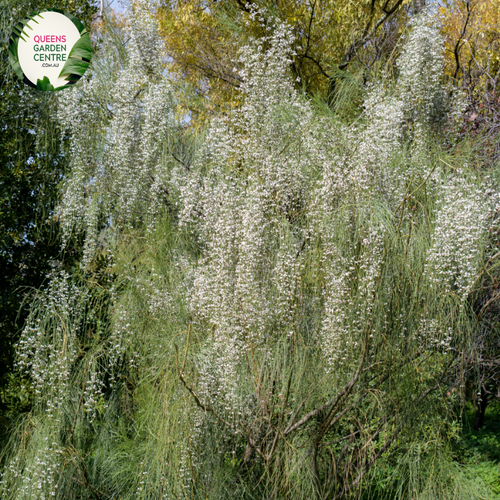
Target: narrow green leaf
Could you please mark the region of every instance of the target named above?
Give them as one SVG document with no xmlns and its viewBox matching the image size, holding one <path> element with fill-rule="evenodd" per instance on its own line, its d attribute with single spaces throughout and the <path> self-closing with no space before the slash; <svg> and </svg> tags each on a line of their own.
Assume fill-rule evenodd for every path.
<svg viewBox="0 0 500 500">
<path fill-rule="evenodd" d="M 69 83 L 62 86 L 61 86 L 54 88 L 54 91 L 59 91 L 67 88 L 71 85 L 72 85 L 73 82 L 69 82 Z"/>
<path fill-rule="evenodd" d="M 15 73 L 20 79 L 24 79 L 24 74 L 20 65 L 18 55 L 18 48 L 19 38 L 14 38 L 16 39 L 11 38 L 9 42 L 8 50 L 9 54 L 9 61 L 13 68 Z"/>
<path fill-rule="evenodd" d="M 30 16 L 28 16 L 28 19 L 33 21 L 37 24 L 39 24 L 39 22 L 34 18 L 39 17 L 42 19 L 44 18 L 39 14 L 35 13 Z"/>
<path fill-rule="evenodd" d="M 80 20 L 71 14 L 67 13 L 68 12 L 58 11 L 63 14 L 64 14 L 67 18 L 71 20 L 75 26 L 76 26 L 82 36 L 84 34 L 85 28 L 83 24 L 82 24 Z M 57 9 L 53 9 L 51 10 L 55 10 Z"/>
<path fill-rule="evenodd" d="M 30 38 L 29 37 L 28 33 L 27 35 L 23 30 L 20 30 L 17 26 L 13 28 L 13 32 L 24 41 L 27 41 L 21 36 L 24 35 L 28 38 Z"/>
</svg>

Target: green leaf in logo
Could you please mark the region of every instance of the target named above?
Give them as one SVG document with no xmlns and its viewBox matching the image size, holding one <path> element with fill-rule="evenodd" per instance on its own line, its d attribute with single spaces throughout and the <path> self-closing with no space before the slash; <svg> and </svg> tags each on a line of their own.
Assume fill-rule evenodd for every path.
<svg viewBox="0 0 500 500">
<path fill-rule="evenodd" d="M 19 61 L 18 52 L 18 48 L 19 38 L 11 37 L 9 41 L 8 52 L 9 50 L 9 60 L 16 74 L 20 79 L 24 79 L 24 74 L 20 65 Z"/>
<path fill-rule="evenodd" d="M 69 56 L 60 73 L 59 78 L 63 77 L 63 75 L 67 75 L 65 79 L 69 81 L 76 81 L 84 74 L 89 65 L 91 57 L 91 48 L 90 37 L 88 33 L 84 33 L 74 45 L 70 52 Z"/>
<path fill-rule="evenodd" d="M 39 90 L 48 91 L 54 90 L 54 87 L 50 82 L 49 78 L 46 76 L 44 76 L 43 80 L 38 79 L 36 88 Z"/>
</svg>

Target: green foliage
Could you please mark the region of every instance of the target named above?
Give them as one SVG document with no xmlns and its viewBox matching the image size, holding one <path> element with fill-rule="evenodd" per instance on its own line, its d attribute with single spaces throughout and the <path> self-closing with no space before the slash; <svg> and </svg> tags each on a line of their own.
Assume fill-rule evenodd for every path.
<svg viewBox="0 0 500 500">
<path fill-rule="evenodd" d="M 9 64 L 8 43 L 3 43 L 0 48 L 0 119 L 2 130 L 0 145 L 0 384 L 0 440 L 4 438 L 5 424 L 22 408 L 29 408 L 29 404 L 24 397 L 19 397 L 15 394 L 25 383 L 24 379 L 12 375 L 13 344 L 27 316 L 32 290 L 39 288 L 46 279 L 46 275 L 55 267 L 70 266 L 79 256 L 79 244 L 68 246 L 65 255 L 61 254 L 58 224 L 54 210 L 58 197 L 58 185 L 65 171 L 68 162 L 65 151 L 65 139 L 53 118 L 54 96 L 31 88 L 21 82 Z M 75 12 L 89 26 L 97 8 L 92 2 L 76 0 L 49 2 L 38 2 L 1 0 L 0 5 L 0 28 L 2 40 L 7 41 L 15 25 L 34 10 L 46 7 L 56 7 Z"/>
<path fill-rule="evenodd" d="M 490 404 L 486 410 L 484 425 L 479 430 L 474 430 L 475 412 L 470 402 L 463 413 L 463 431 L 460 436 L 453 440 L 453 455 L 455 460 L 463 465 L 465 473 L 473 480 L 484 483 L 488 487 L 490 498 L 495 499 L 500 498 L 500 435 L 499 406 L 498 401 Z"/>
</svg>

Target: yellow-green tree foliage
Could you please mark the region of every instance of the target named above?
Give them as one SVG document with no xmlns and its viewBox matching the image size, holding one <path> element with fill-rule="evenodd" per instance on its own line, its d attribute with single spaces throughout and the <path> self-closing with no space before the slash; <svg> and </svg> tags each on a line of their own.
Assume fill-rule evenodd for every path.
<svg viewBox="0 0 500 500">
<path fill-rule="evenodd" d="M 158 15 L 169 54 L 173 58 L 172 71 L 194 86 L 197 91 L 210 97 L 208 112 L 222 108 L 227 109 L 238 102 L 238 87 L 241 82 L 235 62 L 238 50 L 251 37 L 260 37 L 266 29 L 273 29 L 268 25 L 263 28 L 260 21 L 270 15 L 292 26 L 295 39 L 293 48 L 295 53 L 292 70 L 305 91 L 312 94 L 319 93 L 325 97 L 332 93 L 338 69 L 345 69 L 351 61 L 358 60 L 368 67 L 380 60 L 382 54 L 392 50 L 399 31 L 408 15 L 411 4 L 410 0 L 280 0 L 273 2 L 248 3 L 244 0 L 222 0 L 214 3 L 203 0 L 180 0 L 174 3 L 163 0 Z"/>
<path fill-rule="evenodd" d="M 480 75 L 484 78 L 495 77 L 500 69 L 500 0 L 448 0 L 440 9 L 440 13 L 443 23 L 443 30 L 446 52 L 446 73 L 454 78 L 470 80 Z"/>
<path fill-rule="evenodd" d="M 449 0 L 440 10 L 446 51 L 445 64 L 445 73 L 465 90 L 467 106 L 462 132 L 475 138 L 474 158 L 484 163 L 496 162 L 500 157 L 499 125 L 500 121 L 500 96 L 497 84 L 500 74 L 500 0 Z"/>
</svg>

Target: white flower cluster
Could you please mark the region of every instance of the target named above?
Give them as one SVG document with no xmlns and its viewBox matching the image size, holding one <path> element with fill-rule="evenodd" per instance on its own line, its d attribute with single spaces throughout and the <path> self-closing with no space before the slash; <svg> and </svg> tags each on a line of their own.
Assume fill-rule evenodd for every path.
<svg viewBox="0 0 500 500">
<path fill-rule="evenodd" d="M 70 134 L 71 174 L 65 181 L 63 201 L 59 211 L 66 238 L 74 231 L 85 231 L 85 263 L 90 261 L 97 243 L 99 227 L 105 225 L 119 227 L 124 225 L 133 227 L 142 221 L 153 223 L 162 206 L 163 194 L 168 190 L 168 174 L 164 160 L 170 130 L 174 125 L 172 89 L 163 73 L 160 41 L 155 23 L 149 10 L 149 2 L 141 1 L 134 4 L 128 33 L 130 37 L 128 50 L 129 58 L 125 61 L 116 60 L 116 48 L 107 43 L 95 57 L 96 72 L 70 92 L 61 93 L 58 115 L 61 125 Z M 103 66 L 125 66 L 110 74 Z"/>
<path fill-rule="evenodd" d="M 193 287 L 191 304 L 197 322 L 213 327 L 213 338 L 207 348 L 210 352 L 209 358 L 218 360 L 217 366 L 209 368 L 199 361 L 207 396 L 224 402 L 225 410 L 242 414 L 244 405 L 239 398 L 239 367 L 253 350 L 261 350 L 269 340 L 278 338 L 292 322 L 302 258 L 299 251 L 303 235 L 297 224 L 294 228 L 290 223 L 306 201 L 304 196 L 310 183 L 305 172 L 311 171 L 311 158 L 318 149 L 310 130 L 314 129 L 312 110 L 297 93 L 286 73 L 290 55 L 290 31 L 279 24 L 268 37 L 255 41 L 241 51 L 244 105 L 231 116 L 214 120 L 197 162 L 197 170 L 181 189 L 182 224 L 195 223 L 205 251 L 197 267 Z"/>
<path fill-rule="evenodd" d="M 78 322 L 87 297 L 77 287 L 71 283 L 69 275 L 63 271 L 59 275 L 53 277 L 47 289 L 40 294 L 37 303 L 37 307 L 30 316 L 17 345 L 17 368 L 31 379 L 37 402 L 45 406 L 47 415 L 59 419 L 59 411 L 68 395 L 72 366 L 76 357 L 78 346 L 78 336 L 81 326 Z"/>
<path fill-rule="evenodd" d="M 322 350 L 329 370 L 334 370 L 334 364 L 348 359 L 360 344 L 360 335 L 370 322 L 372 298 L 383 262 L 385 227 L 372 227 L 370 209 L 373 204 L 384 205 L 394 211 L 402 202 L 413 177 L 424 178 L 428 173 L 428 155 L 425 144 L 426 136 L 412 135 L 421 157 L 408 160 L 403 170 L 395 159 L 402 155 L 403 143 L 408 124 L 425 131 L 433 120 L 443 116 L 444 111 L 441 79 L 442 71 L 442 43 L 440 33 L 425 13 L 416 22 L 408 37 L 407 43 L 398 62 L 399 77 L 391 90 L 384 79 L 368 88 L 364 106 L 365 123 L 349 128 L 329 125 L 332 140 L 320 140 L 321 148 L 324 153 L 322 173 L 315 187 L 309 214 L 312 229 L 324 246 L 321 264 L 325 278 L 323 294 L 324 307 L 321 334 Z M 369 236 L 354 233 L 360 222 Z"/>
<path fill-rule="evenodd" d="M 326 363 L 326 371 L 331 372 L 340 364 L 359 355 L 359 349 L 364 341 L 363 336 L 373 323 L 373 307 L 376 290 L 383 262 L 384 236 L 384 227 L 367 229 L 367 234 L 360 238 L 360 254 L 349 259 L 342 256 L 340 250 L 331 243 L 323 258 L 325 273 L 325 286 L 323 291 L 324 305 L 322 328 L 320 332 L 321 348 Z"/>
<path fill-rule="evenodd" d="M 330 119 L 317 119 L 310 104 L 299 96 L 286 72 L 290 61 L 290 33 L 284 25 L 276 25 L 272 35 L 254 41 L 241 51 L 243 106 L 228 117 L 214 119 L 197 161 L 197 168 L 181 187 L 181 224 L 193 224 L 201 238 L 204 253 L 197 266 L 191 301 L 193 313 L 201 328 L 209 326 L 214 330 L 206 352 L 208 358 L 219 360 L 215 366 L 199 360 L 203 390 L 210 400 L 223 401 L 224 409 L 240 415 L 245 414 L 239 369 L 256 350 L 264 349 L 269 340 L 291 332 L 300 297 L 299 291 L 307 250 L 315 244 L 323 248 L 316 272 L 324 277 L 323 288 L 312 302 L 323 305 L 319 341 L 328 370 L 334 372 L 335 364 L 356 358 L 363 340 L 362 336 L 373 322 L 373 303 L 383 264 L 386 229 L 380 222 L 374 225 L 370 211 L 375 201 L 384 210 L 395 211 L 406 195 L 414 177 L 424 179 L 430 172 L 425 134 L 406 134 L 408 126 L 423 131 L 444 117 L 446 109 L 441 80 L 442 68 L 442 40 L 429 15 L 422 15 L 415 23 L 398 64 L 400 75 L 392 91 L 384 80 L 368 89 L 364 107 L 364 121 L 349 128 Z M 404 137 L 414 140 L 420 157 L 394 169 L 395 159 L 402 154 Z M 449 194 L 460 203 L 461 191 L 451 187 Z M 439 255 L 441 269 L 448 265 Z M 461 246 L 460 256 L 471 249 Z M 448 211 L 455 217 L 458 205 Z M 461 282 L 466 281 L 465 271 L 461 271 Z M 483 206 L 476 213 L 484 214 Z"/>
<path fill-rule="evenodd" d="M 454 332 L 451 326 L 444 330 L 435 318 L 429 318 L 422 316 L 420 324 L 415 334 L 415 338 L 419 343 L 419 349 L 425 349 L 440 350 L 444 352 L 452 349 L 453 337 Z"/>
<path fill-rule="evenodd" d="M 446 292 L 455 294 L 464 302 L 469 294 L 479 271 L 485 249 L 492 216 L 494 211 L 498 206 L 498 194 L 489 188 L 478 187 L 474 179 L 467 180 L 457 174 L 442 182 L 441 191 L 445 194 L 440 204 L 432 239 L 432 244 L 427 256 L 426 270 L 431 286 L 438 286 Z"/>
<path fill-rule="evenodd" d="M 166 313 L 174 309 L 174 299 L 171 292 L 166 285 L 162 286 L 154 279 L 154 269 L 153 271 L 153 276 L 150 285 L 150 290 L 148 290 L 148 305 L 149 311 L 153 318 L 160 319 L 164 317 Z"/>
<path fill-rule="evenodd" d="M 439 28 L 436 24 L 436 17 L 431 10 L 424 10 L 420 15 L 416 16 L 413 27 L 403 48 L 402 54 L 396 63 L 399 70 L 398 87 L 401 99 L 404 104 L 404 108 L 406 119 L 414 123 L 420 128 L 424 125 L 429 125 L 442 122 L 446 115 L 447 110 L 445 89 L 443 83 L 444 47 L 443 40 Z"/>
<path fill-rule="evenodd" d="M 89 361 L 88 366 L 88 371 L 86 374 L 84 387 L 82 397 L 83 406 L 90 422 L 94 421 L 97 417 L 99 412 L 104 411 L 108 405 L 104 397 L 103 389 L 106 387 L 102 380 L 103 374 L 98 364 L 98 360 L 94 358 Z"/>
<path fill-rule="evenodd" d="M 62 460 L 63 451 L 53 436 L 44 438 L 45 444 L 43 447 L 35 451 L 34 455 L 30 461 L 22 466 L 19 459 L 15 459 L 9 463 L 1 476 L 0 485 L 5 484 L 5 480 L 6 476 L 10 476 L 10 480 L 16 479 L 17 487 L 15 490 L 15 498 L 21 500 L 49 500 L 57 497 L 57 479 L 60 473 Z M 14 491 L 8 490 L 9 494 Z"/>
<path fill-rule="evenodd" d="M 77 355 L 81 354 L 82 339 L 85 329 L 83 321 L 90 294 L 73 284 L 69 275 L 65 271 L 53 276 L 47 288 L 39 293 L 32 312 L 18 342 L 16 352 L 17 356 L 16 367 L 32 381 L 36 404 L 43 408 L 46 416 L 60 423 L 63 409 L 70 395 L 72 381 L 77 363 Z M 90 421 L 95 419 L 98 405 L 102 411 L 106 406 L 103 391 L 104 387 L 102 369 L 97 358 L 91 357 L 84 371 L 84 385 L 82 397 L 83 407 Z"/>
<path fill-rule="evenodd" d="M 397 61 L 399 76 L 392 88 L 385 78 L 369 86 L 364 103 L 364 121 L 349 128 L 331 123 L 322 123 L 320 127 L 330 133 L 330 141 L 324 134 L 318 141 L 321 169 L 321 180 L 317 187 L 310 216 L 321 226 L 344 203 L 362 204 L 380 196 L 394 209 L 400 204 L 411 176 L 425 177 L 429 170 L 426 137 L 421 135 L 434 120 L 444 120 L 446 108 L 442 82 L 442 42 L 440 32 L 426 13 L 419 17 L 410 33 L 401 57 Z M 403 139 L 408 136 L 409 126 L 412 132 L 410 136 L 413 140 L 414 157 L 404 169 L 398 166 L 397 158 L 404 154 L 402 150 Z"/>
<path fill-rule="evenodd" d="M 107 342 L 107 354 L 108 364 L 107 368 L 110 374 L 110 382 L 112 388 L 116 381 L 115 372 L 115 367 L 119 366 L 120 362 L 123 361 L 124 355 L 131 344 L 134 337 L 135 332 L 131 324 L 132 321 L 125 305 L 120 304 L 115 307 L 114 316 L 115 316 L 113 328 Z M 132 356 L 129 362 L 133 365 L 134 361 L 134 357 Z"/>
</svg>

